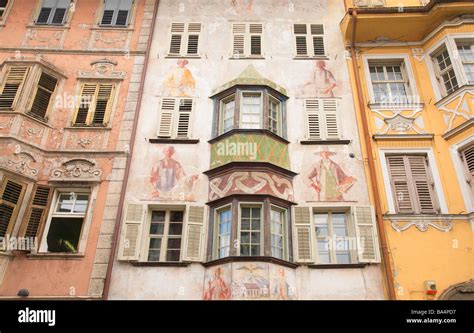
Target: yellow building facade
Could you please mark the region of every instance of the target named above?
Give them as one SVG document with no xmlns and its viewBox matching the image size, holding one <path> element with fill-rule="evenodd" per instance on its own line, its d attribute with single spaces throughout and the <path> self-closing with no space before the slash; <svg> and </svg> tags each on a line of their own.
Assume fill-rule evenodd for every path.
<svg viewBox="0 0 474 333">
<path fill-rule="evenodd" d="M 377 208 L 377 217 L 386 274 L 387 295 L 397 299 L 474 299 L 474 119 L 474 1 L 423 0 L 346 0 L 346 15 L 340 24 L 347 50 L 346 56 L 350 74 L 366 165 L 367 178 L 372 189 L 372 199 Z"/>
</svg>

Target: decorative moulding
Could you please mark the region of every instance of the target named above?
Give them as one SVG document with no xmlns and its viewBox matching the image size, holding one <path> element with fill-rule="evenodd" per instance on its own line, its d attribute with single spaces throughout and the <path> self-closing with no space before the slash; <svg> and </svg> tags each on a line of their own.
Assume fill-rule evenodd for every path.
<svg viewBox="0 0 474 333">
<path fill-rule="evenodd" d="M 4 168 L 18 174 L 31 178 L 36 179 L 39 172 L 37 168 L 34 168 L 33 164 L 37 162 L 34 156 L 30 153 L 21 151 L 21 148 L 18 144 L 12 157 L 4 156 L 0 157 L 0 167 Z"/>
<path fill-rule="evenodd" d="M 117 62 L 109 60 L 110 59 L 102 59 L 91 62 L 91 70 L 89 71 L 83 70 L 79 70 L 77 74 L 79 79 L 109 79 L 122 80 L 126 77 L 126 73 L 123 71 L 116 71 Z"/>
<path fill-rule="evenodd" d="M 424 232 L 428 230 L 430 226 L 431 227 L 437 230 L 447 232 L 451 230 L 453 225 L 452 220 L 457 217 L 444 215 L 436 216 L 429 216 L 419 215 L 415 216 L 387 216 L 391 223 L 392 228 L 398 232 L 404 231 L 412 227 L 416 227 L 419 231 Z"/>
<path fill-rule="evenodd" d="M 102 173 L 100 169 L 98 169 L 94 160 L 82 159 L 72 159 L 62 163 L 60 167 L 53 170 L 52 173 L 51 181 L 84 181 L 99 182 Z"/>
</svg>

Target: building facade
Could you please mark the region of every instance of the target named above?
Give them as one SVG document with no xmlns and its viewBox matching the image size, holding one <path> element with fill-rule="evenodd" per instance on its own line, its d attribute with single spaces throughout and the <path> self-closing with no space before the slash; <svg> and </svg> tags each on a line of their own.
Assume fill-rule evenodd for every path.
<svg viewBox="0 0 474 333">
<path fill-rule="evenodd" d="M 155 2 L 148 0 L 1 0 L 0 6 L 0 235 L 3 244 L 0 253 L 0 297 L 12 298 L 18 295 L 43 298 L 101 298 L 108 265 L 117 209 L 122 186 L 131 132 Z"/>
<path fill-rule="evenodd" d="M 347 12 L 341 26 L 345 43 L 353 55 L 348 61 L 361 134 L 368 138 L 363 145 L 364 157 L 369 159 L 367 172 L 375 175 L 370 185 L 376 188 L 380 205 L 379 217 L 383 222 L 388 240 L 395 294 L 398 299 L 474 299 L 474 267 L 473 262 L 474 230 L 473 181 L 474 159 L 473 101 L 474 89 L 474 3 L 470 1 L 417 0 L 387 1 L 346 1 Z"/>
<path fill-rule="evenodd" d="M 385 299 L 385 295 L 376 221 L 370 199 L 346 60 L 347 56 L 339 25 L 345 11 L 343 1 L 197 0 L 176 1 L 162 0 L 159 5 L 144 86 L 125 197 L 120 206 L 120 239 L 110 281 L 109 299 Z"/>
</svg>

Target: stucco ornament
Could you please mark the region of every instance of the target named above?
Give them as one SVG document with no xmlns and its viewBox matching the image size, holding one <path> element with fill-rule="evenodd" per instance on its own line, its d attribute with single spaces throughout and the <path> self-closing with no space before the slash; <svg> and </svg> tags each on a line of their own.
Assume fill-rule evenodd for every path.
<svg viewBox="0 0 474 333">
<path fill-rule="evenodd" d="M 430 226 L 440 231 L 449 232 L 452 228 L 452 222 L 449 220 L 419 220 L 403 221 L 396 219 L 391 219 L 391 225 L 396 232 L 401 232 L 406 230 L 413 226 L 417 228 L 419 231 L 423 232 L 427 231 Z"/>
<path fill-rule="evenodd" d="M 77 74 L 79 78 L 96 78 L 117 79 L 125 79 L 126 73 L 122 71 L 116 71 L 117 62 L 105 58 L 94 61 L 91 62 L 91 70 L 79 70 Z"/>
<path fill-rule="evenodd" d="M 441 105 L 438 106 L 438 109 L 445 114 L 444 118 L 446 127 L 446 131 L 453 129 L 460 122 L 467 121 L 473 118 L 474 114 L 472 110 L 474 109 L 474 90 L 466 90 L 459 94 L 454 96 Z"/>
<path fill-rule="evenodd" d="M 96 162 L 92 160 L 82 159 L 72 159 L 62 163 L 61 167 L 57 168 L 52 171 L 52 178 L 55 180 L 64 180 L 71 181 L 69 180 L 90 181 L 100 181 L 101 170 L 96 167 Z"/>
<path fill-rule="evenodd" d="M 22 152 L 21 147 L 17 145 L 15 148 L 15 151 L 12 157 L 3 156 L 0 160 L 0 167 L 8 169 L 14 172 L 28 177 L 35 178 L 38 174 L 38 170 L 31 165 L 37 162 L 33 155 L 27 152 Z"/>
<path fill-rule="evenodd" d="M 424 123 L 421 109 L 409 110 L 382 110 L 372 109 L 372 111 L 376 120 L 381 120 L 375 122 L 376 126 L 377 134 L 406 134 L 410 133 L 423 134 L 427 134 L 424 130 Z"/>
</svg>

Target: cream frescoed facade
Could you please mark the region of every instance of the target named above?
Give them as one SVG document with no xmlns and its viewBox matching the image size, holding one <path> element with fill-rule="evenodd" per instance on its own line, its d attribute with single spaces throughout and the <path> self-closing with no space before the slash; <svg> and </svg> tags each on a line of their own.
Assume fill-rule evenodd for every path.
<svg viewBox="0 0 474 333">
<path fill-rule="evenodd" d="M 344 15 L 343 1 L 272 1 L 161 0 L 159 6 L 142 99 L 133 155 L 122 214 L 120 240 L 110 282 L 109 299 L 385 299 L 376 223 L 369 197 L 346 60 L 346 54 L 339 24 Z"/>
</svg>

